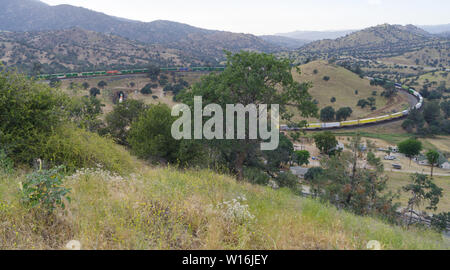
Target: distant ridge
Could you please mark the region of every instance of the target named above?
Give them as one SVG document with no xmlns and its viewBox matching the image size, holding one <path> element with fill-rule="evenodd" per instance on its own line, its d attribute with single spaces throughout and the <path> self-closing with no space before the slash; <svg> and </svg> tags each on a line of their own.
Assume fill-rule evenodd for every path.
<svg viewBox="0 0 450 270">
<path fill-rule="evenodd" d="M 17 31 L 43 31 L 69 29 L 75 27 L 106 34 L 112 34 L 153 45 L 162 45 L 168 48 L 189 51 L 191 55 L 212 62 L 220 61 L 224 57 L 223 49 L 236 52 L 242 50 L 249 50 L 265 52 L 273 52 L 282 49 L 277 45 L 253 35 L 203 29 L 180 23 L 162 20 L 145 23 L 111 16 L 84 8 L 66 5 L 51 6 L 36 0 L 0 0 L 0 30 Z"/>
</svg>

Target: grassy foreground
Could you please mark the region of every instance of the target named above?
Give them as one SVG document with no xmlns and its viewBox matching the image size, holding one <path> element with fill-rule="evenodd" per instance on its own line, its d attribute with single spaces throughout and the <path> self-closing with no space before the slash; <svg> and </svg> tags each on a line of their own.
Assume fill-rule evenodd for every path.
<svg viewBox="0 0 450 270">
<path fill-rule="evenodd" d="M 51 218 L 45 218 L 37 211 L 30 211 L 21 206 L 19 183 L 24 176 L 0 176 L 0 249 L 63 249 L 66 243 L 73 239 L 81 241 L 82 249 L 365 249 L 369 240 L 380 240 L 383 249 L 449 249 L 449 244 L 439 235 L 430 231 L 407 231 L 399 227 L 394 227 L 368 217 L 359 217 L 313 200 L 298 197 L 288 190 L 278 190 L 237 182 L 231 177 L 218 175 L 208 170 L 181 172 L 172 168 L 165 169 L 142 167 L 138 173 L 125 177 L 114 175 L 99 169 L 82 170 L 65 179 L 65 186 L 72 189 L 71 196 L 72 200 L 65 210 L 58 210 Z"/>
</svg>

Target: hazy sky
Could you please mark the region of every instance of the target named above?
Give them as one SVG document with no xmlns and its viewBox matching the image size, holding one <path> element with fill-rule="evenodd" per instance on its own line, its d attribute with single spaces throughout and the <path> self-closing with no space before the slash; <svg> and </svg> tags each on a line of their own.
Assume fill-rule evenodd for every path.
<svg viewBox="0 0 450 270">
<path fill-rule="evenodd" d="M 384 23 L 425 25 L 442 24 L 450 23 L 450 0 L 444 0 L 219 0 L 124 0 L 41 0 L 51 5 L 64 4 L 80 6 L 111 15 L 148 22 L 161 19 L 185 23 L 195 26 L 210 29 L 258 34 L 270 34 L 300 30 L 332 30 L 357 29 Z"/>
</svg>

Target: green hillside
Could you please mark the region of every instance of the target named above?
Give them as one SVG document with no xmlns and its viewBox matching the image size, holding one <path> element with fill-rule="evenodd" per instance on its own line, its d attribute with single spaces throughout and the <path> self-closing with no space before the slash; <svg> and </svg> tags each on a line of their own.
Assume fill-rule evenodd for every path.
<svg viewBox="0 0 450 270">
<path fill-rule="evenodd" d="M 287 189 L 275 190 L 265 187 L 236 182 L 233 178 L 208 171 L 189 171 L 181 172 L 175 169 L 162 169 L 143 167 L 133 175 L 122 177 L 100 170 L 82 170 L 66 178 L 64 186 L 71 189 L 72 202 L 63 210 L 57 210 L 57 222 L 49 226 L 42 220 L 35 219 L 33 214 L 24 209 L 18 198 L 19 186 L 24 176 L 0 177 L 0 249 L 63 249 L 66 243 L 73 239 L 80 240 L 83 249 L 322 249 L 365 249 L 368 241 L 379 240 L 383 249 L 446 249 L 450 247 L 439 235 L 428 231 L 405 230 L 368 217 L 359 217 L 313 200 L 299 197 Z"/>
</svg>

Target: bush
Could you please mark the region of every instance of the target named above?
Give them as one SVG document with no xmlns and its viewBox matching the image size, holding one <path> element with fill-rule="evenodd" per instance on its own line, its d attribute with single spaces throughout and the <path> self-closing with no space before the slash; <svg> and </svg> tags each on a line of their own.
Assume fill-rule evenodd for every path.
<svg viewBox="0 0 450 270">
<path fill-rule="evenodd" d="M 53 166 L 60 165 L 64 165 L 68 170 L 73 171 L 79 168 L 90 168 L 101 167 L 107 170 L 121 174 L 125 174 L 130 172 L 135 168 L 131 157 L 126 150 L 117 145 L 110 139 L 101 137 L 97 134 L 67 125 L 56 130 L 52 135 L 48 137 L 47 141 L 41 152 L 41 158 L 48 162 Z"/>
<path fill-rule="evenodd" d="M 320 111 L 320 118 L 321 120 L 326 122 L 327 121 L 333 121 L 335 118 L 335 111 L 333 107 L 329 106 L 328 106 L 324 108 Z"/>
<path fill-rule="evenodd" d="M 259 169 L 254 167 L 246 167 L 243 172 L 244 178 L 249 182 L 253 184 L 264 185 L 268 185 L 270 178 L 268 175 Z"/>
<path fill-rule="evenodd" d="M 0 145 L 8 150 L 10 154 L 10 158 L 16 163 L 29 163 L 35 158 L 39 157 L 43 146 L 54 129 L 61 125 L 66 118 L 66 113 L 63 109 L 68 104 L 69 98 L 60 91 L 56 91 L 45 85 L 28 80 L 24 76 L 11 73 L 0 73 Z"/>
<path fill-rule="evenodd" d="M 280 187 L 287 187 L 292 189 L 296 187 L 299 181 L 298 177 L 294 175 L 290 172 L 283 172 L 278 175 L 275 180 L 279 186 Z"/>
<path fill-rule="evenodd" d="M 1 148 L 0 153 L 0 173 L 7 174 L 8 174 L 12 173 L 14 168 L 14 164 L 13 160 L 8 157 L 5 150 Z"/>
<path fill-rule="evenodd" d="M 133 123 L 129 132 L 128 141 L 133 152 L 139 157 L 145 159 L 164 159 L 164 161 L 173 162 L 177 162 L 177 153 L 179 149 L 179 142 L 172 137 L 171 130 L 172 123 L 176 120 L 171 115 L 171 110 L 166 104 L 159 104 L 151 107 L 139 118 L 139 120 Z"/>
<path fill-rule="evenodd" d="M 70 197 L 68 197 L 70 190 L 62 186 L 63 182 L 63 176 L 60 172 L 64 167 L 58 167 L 50 170 L 41 170 L 27 175 L 22 187 L 22 203 L 28 207 L 42 209 L 50 213 L 57 207 L 65 208 L 64 200 L 68 200 L 70 203 Z"/>
<path fill-rule="evenodd" d="M 140 92 L 145 95 L 153 94 L 152 93 L 152 84 L 148 84 L 146 85 L 142 88 Z"/>
</svg>

